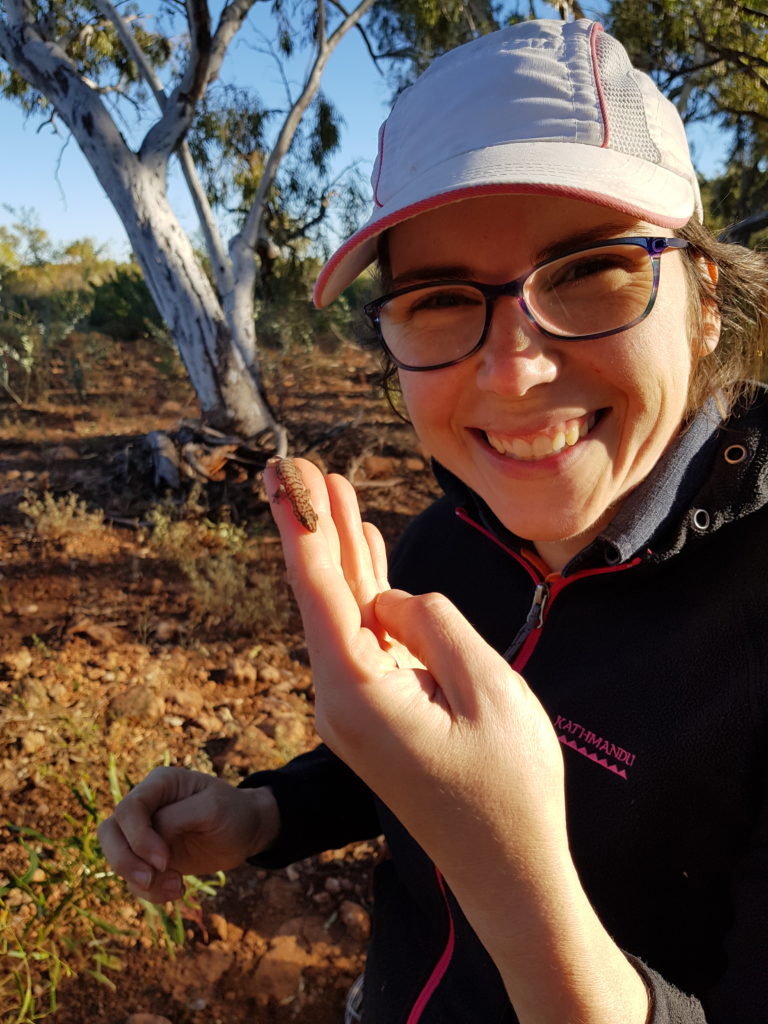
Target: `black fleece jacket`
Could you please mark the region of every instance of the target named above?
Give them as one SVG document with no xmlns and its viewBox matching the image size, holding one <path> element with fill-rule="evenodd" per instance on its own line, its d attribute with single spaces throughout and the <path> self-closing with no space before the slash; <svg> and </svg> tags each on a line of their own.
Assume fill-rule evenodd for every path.
<svg viewBox="0 0 768 1024">
<path fill-rule="evenodd" d="M 450 598 L 484 637 L 519 670 L 547 709 L 565 751 L 568 824 L 572 854 L 586 891 L 607 930 L 645 976 L 653 995 L 653 1024 L 765 1024 L 768 1018 L 768 518 L 768 402 L 763 392 L 755 403 L 707 437 L 675 472 L 667 470 L 665 509 L 633 552 L 603 537 L 548 581 L 476 497 L 442 472 L 448 491 L 408 529 L 393 560 L 392 583 L 415 593 L 438 590 Z M 271 785 L 280 806 L 282 831 L 278 844 L 252 862 L 272 867 L 384 832 L 392 856 L 376 870 L 374 928 L 366 972 L 363 1020 L 368 1024 L 512 1024 L 517 1021 L 498 973 L 429 859 L 393 816 L 346 766 L 323 746 L 276 771 L 249 776 L 244 785 Z M 657 478 L 633 495 L 635 525 L 644 502 L 665 493 Z"/>
</svg>

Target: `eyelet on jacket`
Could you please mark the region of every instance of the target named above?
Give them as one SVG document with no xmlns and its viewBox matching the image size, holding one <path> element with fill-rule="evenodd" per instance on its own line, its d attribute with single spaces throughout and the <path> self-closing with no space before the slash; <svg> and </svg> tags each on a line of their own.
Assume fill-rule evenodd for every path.
<svg viewBox="0 0 768 1024">
<path fill-rule="evenodd" d="M 742 444 L 732 444 L 723 452 L 723 458 L 728 464 L 735 465 L 743 461 L 747 456 L 747 450 Z"/>
<path fill-rule="evenodd" d="M 701 532 L 705 532 L 708 528 L 710 524 L 710 514 L 704 509 L 694 509 L 692 512 L 692 521 L 695 528 Z"/>
</svg>

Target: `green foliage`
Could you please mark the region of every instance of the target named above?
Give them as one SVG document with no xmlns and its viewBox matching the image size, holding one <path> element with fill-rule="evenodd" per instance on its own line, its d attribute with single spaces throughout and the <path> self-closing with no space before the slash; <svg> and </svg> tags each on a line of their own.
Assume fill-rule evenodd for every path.
<svg viewBox="0 0 768 1024">
<path fill-rule="evenodd" d="M 86 504 L 72 492 L 56 499 L 50 491 L 45 491 L 40 494 L 31 491 L 27 491 L 18 506 L 20 512 L 26 516 L 36 536 L 41 540 L 58 544 L 67 539 L 92 533 L 103 528 L 104 517 L 101 508 L 90 512 Z"/>
<path fill-rule="evenodd" d="M 134 266 L 124 266 L 116 269 L 113 277 L 95 286 L 92 295 L 93 302 L 88 321 L 90 328 L 116 338 L 128 340 L 157 336 L 163 332 L 163 322 L 140 271 Z"/>
<path fill-rule="evenodd" d="M 93 0 L 42 0 L 36 4 L 37 20 L 65 51 L 74 69 L 101 90 L 118 93 L 139 81 L 138 69 L 128 55 L 111 22 L 103 16 Z M 154 67 L 161 68 L 168 64 L 173 52 L 173 43 L 165 34 L 150 31 L 146 26 L 147 20 L 136 3 L 129 2 L 120 5 L 122 16 L 130 20 L 138 44 Z M 16 101 L 26 112 L 50 115 L 50 106 L 47 100 L 28 85 L 17 72 L 7 68 L 0 68 L 0 91 L 6 98 Z"/>
<path fill-rule="evenodd" d="M 138 929 L 119 926 L 98 912 L 98 908 L 110 906 L 123 888 L 102 855 L 96 832 L 101 817 L 96 796 L 90 785 L 84 781 L 69 787 L 81 811 L 80 818 L 64 813 L 64 837 L 55 838 L 28 827 L 6 822 L 3 827 L 15 841 L 17 859 L 27 864 L 21 871 L 8 871 L 0 881 L 0 1015 L 6 1024 L 33 1024 L 57 1012 L 60 982 L 84 974 L 115 990 L 114 974 L 123 968 L 122 949 L 138 937 Z M 185 895 L 168 909 L 142 901 L 145 926 L 155 945 L 163 947 L 170 956 L 185 943 L 184 919 L 200 915 L 199 895 L 211 895 L 225 883 L 220 871 L 208 881 L 185 875 Z M 109 785 L 115 803 L 123 796 L 114 758 L 110 754 L 108 769 Z"/>
<path fill-rule="evenodd" d="M 376 39 L 379 56 L 390 61 L 390 74 L 398 91 L 417 77 L 435 57 L 463 43 L 492 31 L 500 26 L 503 4 L 492 0 L 380 0 L 373 7 L 370 18 L 372 33 Z"/>
<path fill-rule="evenodd" d="M 150 545 L 158 556 L 177 564 L 187 581 L 191 598 L 188 622 L 193 631 L 200 626 L 219 628 L 224 624 L 230 629 L 247 633 L 254 633 L 267 628 L 279 629 L 287 627 L 291 613 L 291 606 L 287 588 L 279 588 L 271 576 L 258 571 L 258 563 L 261 553 L 258 538 L 250 536 L 245 528 L 225 519 L 219 522 L 198 518 L 178 518 L 179 511 L 169 505 L 156 507 L 150 517 L 152 528 Z M 195 508 L 195 497 L 193 493 L 186 505 L 190 511 Z"/>
<path fill-rule="evenodd" d="M 13 1015 L 2 1019 L 18 1024 L 40 1020 L 57 1009 L 57 994 L 61 979 L 83 972 L 114 988 L 114 983 L 106 972 L 121 969 L 120 937 L 132 934 L 94 912 L 93 906 L 110 902 L 114 895 L 114 881 L 97 843 L 95 828 L 99 819 L 93 792 L 85 782 L 71 789 L 83 811 L 80 819 L 64 814 L 68 832 L 64 838 L 56 839 L 28 827 L 5 824 L 26 858 L 27 867 L 21 872 L 8 872 L 8 881 L 0 885 L 0 996 L 3 1000 L 0 1010 Z"/>
<path fill-rule="evenodd" d="M 704 190 L 714 224 L 721 225 L 759 212 L 768 207 L 768 4 L 763 0 L 750 4 L 734 3 L 729 0 L 613 0 L 607 26 L 625 44 L 635 64 L 650 71 L 664 93 L 677 105 L 686 122 L 709 121 L 718 124 L 730 141 L 725 175 Z"/>
</svg>

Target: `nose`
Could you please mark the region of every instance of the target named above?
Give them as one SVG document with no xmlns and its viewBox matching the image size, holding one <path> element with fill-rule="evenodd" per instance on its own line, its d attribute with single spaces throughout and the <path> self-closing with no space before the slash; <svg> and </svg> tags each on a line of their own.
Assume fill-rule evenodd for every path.
<svg viewBox="0 0 768 1024">
<path fill-rule="evenodd" d="M 520 398 L 538 385 L 552 382 L 560 372 L 561 354 L 558 347 L 552 340 L 541 334 L 525 315 L 516 298 L 504 296 L 496 300 L 492 309 L 491 320 L 485 342 L 478 353 L 477 384 L 480 389 Z"/>
</svg>

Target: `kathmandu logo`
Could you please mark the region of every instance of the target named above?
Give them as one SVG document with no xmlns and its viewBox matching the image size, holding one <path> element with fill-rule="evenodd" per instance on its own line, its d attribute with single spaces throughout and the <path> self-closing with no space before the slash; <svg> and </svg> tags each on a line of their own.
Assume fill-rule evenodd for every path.
<svg viewBox="0 0 768 1024">
<path fill-rule="evenodd" d="M 627 780 L 627 769 L 635 764 L 635 755 L 587 729 L 578 723 L 558 715 L 554 722 L 560 743 L 570 748 L 621 778 Z"/>
</svg>

